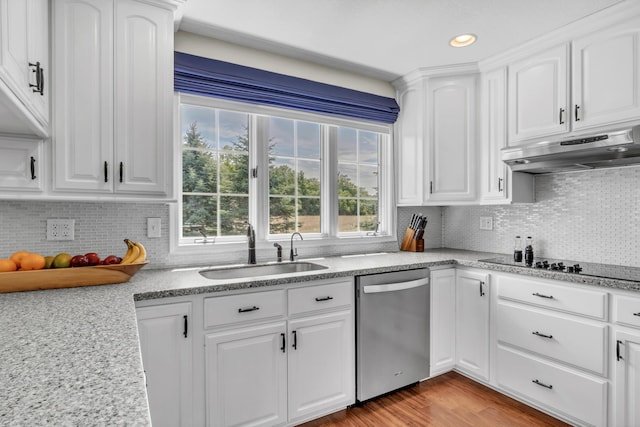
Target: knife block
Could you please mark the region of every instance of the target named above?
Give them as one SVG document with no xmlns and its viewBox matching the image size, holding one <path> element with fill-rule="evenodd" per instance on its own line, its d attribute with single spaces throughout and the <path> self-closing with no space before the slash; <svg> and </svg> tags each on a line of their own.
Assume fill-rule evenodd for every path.
<svg viewBox="0 0 640 427">
<path fill-rule="evenodd" d="M 422 238 L 418 239 L 415 239 L 415 235 L 416 231 L 410 228 L 407 228 L 400 247 L 400 250 L 404 251 L 417 252 L 424 252 L 424 241 Z"/>
</svg>

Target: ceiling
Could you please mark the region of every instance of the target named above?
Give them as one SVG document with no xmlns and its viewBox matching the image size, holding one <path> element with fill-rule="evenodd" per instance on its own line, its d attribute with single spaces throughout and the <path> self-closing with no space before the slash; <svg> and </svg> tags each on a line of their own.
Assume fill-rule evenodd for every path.
<svg viewBox="0 0 640 427">
<path fill-rule="evenodd" d="M 389 81 L 422 67 L 430 67 L 475 62 L 492 56 L 624 0 L 186 0 L 180 29 L 186 31 L 242 45 L 354 72 Z M 475 44 L 464 48 L 452 48 L 447 43 L 452 37 L 462 33 L 475 33 L 479 39 Z"/>
</svg>

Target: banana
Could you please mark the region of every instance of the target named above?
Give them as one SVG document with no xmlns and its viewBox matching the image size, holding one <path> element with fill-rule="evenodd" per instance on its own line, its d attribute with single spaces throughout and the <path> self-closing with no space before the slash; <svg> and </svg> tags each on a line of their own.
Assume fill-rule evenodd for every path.
<svg viewBox="0 0 640 427">
<path fill-rule="evenodd" d="M 128 249 L 120 264 L 132 264 L 136 258 L 140 255 L 140 249 L 137 245 L 136 247 L 135 242 L 134 242 L 128 239 L 124 239 L 124 240 L 127 245 Z"/>
<path fill-rule="evenodd" d="M 127 252 L 122 260 L 120 264 L 132 264 L 141 263 L 146 261 L 146 250 L 142 243 L 133 241 L 129 239 L 124 239 L 124 241 L 127 245 Z"/>
<path fill-rule="evenodd" d="M 134 245 L 139 249 L 139 253 L 132 263 L 142 263 L 146 261 L 146 250 L 142 243 L 138 242 L 134 242 Z"/>
</svg>

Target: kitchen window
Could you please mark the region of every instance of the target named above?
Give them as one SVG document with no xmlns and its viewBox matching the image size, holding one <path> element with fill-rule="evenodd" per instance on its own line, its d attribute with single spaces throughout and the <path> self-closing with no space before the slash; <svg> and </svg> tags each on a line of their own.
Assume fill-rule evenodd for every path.
<svg viewBox="0 0 640 427">
<path fill-rule="evenodd" d="M 191 95 L 179 94 L 181 157 L 181 195 L 179 202 L 179 246 L 192 246 L 203 243 L 221 244 L 246 241 L 247 222 L 254 225 L 259 241 L 284 240 L 297 230 L 307 238 L 321 241 L 341 238 L 390 236 L 393 203 L 390 188 L 390 126 L 221 100 Z"/>
</svg>

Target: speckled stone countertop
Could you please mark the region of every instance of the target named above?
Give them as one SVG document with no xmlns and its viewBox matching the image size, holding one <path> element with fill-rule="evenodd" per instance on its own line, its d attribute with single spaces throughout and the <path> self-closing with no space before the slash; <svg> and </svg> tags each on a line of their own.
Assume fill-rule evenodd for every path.
<svg viewBox="0 0 640 427">
<path fill-rule="evenodd" d="M 310 260 L 329 267 L 325 270 L 274 276 L 252 280 L 240 279 L 220 281 L 207 280 L 198 274 L 199 268 L 160 270 L 142 270 L 129 282 L 124 284 L 0 294 L 0 426 L 55 426 L 150 425 L 150 420 L 138 341 L 134 301 L 269 286 L 295 281 L 306 281 L 415 268 L 457 265 L 514 273 L 578 283 L 640 292 L 640 283 L 497 265 L 478 261 L 499 254 L 441 249 L 421 253 L 406 252 Z"/>
</svg>

